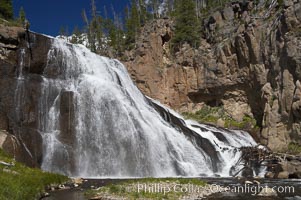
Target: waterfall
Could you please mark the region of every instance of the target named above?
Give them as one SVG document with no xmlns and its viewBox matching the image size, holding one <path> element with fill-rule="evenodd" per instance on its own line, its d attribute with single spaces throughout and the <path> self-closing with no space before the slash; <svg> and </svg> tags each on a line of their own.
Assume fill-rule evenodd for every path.
<svg viewBox="0 0 301 200">
<path fill-rule="evenodd" d="M 140 177 L 153 176 L 157 177 L 176 176 L 212 176 L 216 175 L 229 176 L 230 169 L 238 160 L 241 154 L 236 148 L 244 146 L 255 146 L 256 142 L 244 131 L 232 131 L 199 124 L 193 121 L 185 120 L 176 113 L 157 102 L 143 95 L 133 83 L 125 68 L 119 61 L 99 56 L 91 52 L 82 45 L 72 45 L 58 39 L 53 39 L 52 47 L 49 51 L 47 65 L 44 71 L 39 104 L 39 129 L 43 139 L 43 155 L 42 168 L 48 171 L 57 172 L 72 176 L 89 177 Z"/>
<path fill-rule="evenodd" d="M 14 93 L 14 99 L 15 111 L 14 115 L 16 120 L 20 127 L 19 129 L 15 130 L 17 135 L 20 140 L 19 141 L 15 141 L 20 142 L 23 147 L 28 154 L 31 158 L 33 157 L 31 152 L 27 146 L 23 141 L 21 132 L 23 113 L 23 109 L 22 109 L 24 105 L 23 98 L 26 94 L 26 89 L 25 87 L 26 83 L 26 79 L 24 75 L 23 74 L 23 68 L 25 67 L 25 63 L 26 51 L 24 48 L 21 48 L 19 53 L 18 62 L 18 67 L 16 71 L 16 87 Z"/>
</svg>

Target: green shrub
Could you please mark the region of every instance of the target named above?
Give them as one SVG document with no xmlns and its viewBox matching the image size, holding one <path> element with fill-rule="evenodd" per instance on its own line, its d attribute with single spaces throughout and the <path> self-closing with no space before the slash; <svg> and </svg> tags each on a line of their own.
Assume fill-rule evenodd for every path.
<svg viewBox="0 0 301 200">
<path fill-rule="evenodd" d="M 218 119 L 226 115 L 222 107 L 217 107 L 203 106 L 202 108 L 194 113 L 185 112 L 181 114 L 187 119 L 192 119 L 199 122 L 206 123 L 216 123 Z"/>
<path fill-rule="evenodd" d="M 185 112 L 181 114 L 187 119 L 192 119 L 201 123 L 207 123 L 216 124 L 219 118 L 225 121 L 225 128 L 238 129 L 250 130 L 254 128 L 258 128 L 256 126 L 256 120 L 253 118 L 249 116 L 245 115 L 242 120 L 243 121 L 237 121 L 230 116 L 230 115 L 226 113 L 223 107 L 217 107 L 203 106 L 202 108 L 194 113 Z"/>
<path fill-rule="evenodd" d="M 256 120 L 253 118 L 249 116 L 246 115 L 242 118 L 244 119 L 240 122 L 235 120 L 231 118 L 227 119 L 225 123 L 225 127 L 228 128 L 232 128 L 236 129 L 234 128 L 243 129 L 251 129 L 255 127 L 256 127 Z"/>
</svg>

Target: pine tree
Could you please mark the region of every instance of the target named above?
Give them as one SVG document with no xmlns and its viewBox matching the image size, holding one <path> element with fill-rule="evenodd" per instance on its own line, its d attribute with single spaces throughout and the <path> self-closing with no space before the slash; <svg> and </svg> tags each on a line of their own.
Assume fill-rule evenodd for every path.
<svg viewBox="0 0 301 200">
<path fill-rule="evenodd" d="M 73 31 L 72 33 L 72 37 L 70 41 L 71 43 L 76 44 L 81 44 L 82 42 L 80 38 L 82 33 L 81 32 L 79 28 L 77 27 L 79 26 L 75 26 Z"/>
<path fill-rule="evenodd" d="M 63 26 L 61 26 L 59 31 L 59 35 L 62 36 L 67 36 L 67 32 L 65 27 Z"/>
<path fill-rule="evenodd" d="M 1 0 L 0 5 L 0 17 L 6 19 L 6 20 L 10 20 L 13 19 L 13 11 L 12 0 Z"/>
<path fill-rule="evenodd" d="M 111 8 L 113 15 L 114 22 L 112 19 L 108 19 L 105 21 L 107 21 L 106 25 L 106 29 L 108 33 L 108 38 L 109 36 L 110 41 L 109 43 L 111 47 L 115 50 L 116 50 L 118 45 L 117 36 L 118 32 L 117 28 L 118 24 L 117 20 L 117 16 L 115 12 L 113 5 Z"/>
<path fill-rule="evenodd" d="M 136 34 L 137 34 L 140 27 L 140 23 L 138 11 L 137 6 L 137 2 L 134 0 L 132 0 L 132 3 L 130 11 L 130 13 L 128 9 L 126 11 L 126 16 L 128 16 L 126 19 L 126 44 L 129 48 L 130 49 L 132 48 L 134 43 L 135 43 Z"/>
<path fill-rule="evenodd" d="M 151 9 L 151 13 L 152 11 L 153 17 L 154 19 L 158 18 L 158 0 L 151 0 L 150 3 Z"/>
<path fill-rule="evenodd" d="M 174 0 L 168 0 L 166 1 L 167 7 L 167 14 L 169 17 L 174 10 L 174 4 L 175 4 Z"/>
<path fill-rule="evenodd" d="M 19 21 L 22 25 L 23 24 L 25 23 L 26 15 L 23 7 L 21 7 L 19 13 Z"/>
<path fill-rule="evenodd" d="M 103 18 L 101 16 L 97 15 L 96 20 L 96 39 L 97 47 L 96 52 L 100 53 L 102 44 L 103 43 L 103 39 L 104 35 L 102 29 L 103 31 Z"/>
<path fill-rule="evenodd" d="M 85 9 L 83 9 L 82 13 L 82 17 L 85 24 L 86 24 L 84 30 L 85 28 L 84 32 L 86 33 L 87 39 L 88 40 L 86 46 L 88 48 L 90 48 L 90 43 L 91 39 L 90 32 L 90 25 Z"/>
<path fill-rule="evenodd" d="M 89 46 L 92 52 L 96 52 L 97 33 L 98 25 L 98 21 L 97 17 L 95 1 L 93 0 L 91 0 L 91 4 L 92 18 L 90 23 L 89 24 L 89 35 L 90 37 L 88 38 L 89 42 Z"/>
<path fill-rule="evenodd" d="M 147 8 L 146 4 L 144 0 L 139 0 L 139 21 L 141 25 L 144 25 L 146 22 L 148 17 L 147 14 Z"/>
<path fill-rule="evenodd" d="M 102 43 L 103 33 L 102 31 L 103 27 L 103 20 L 101 16 L 97 14 L 97 8 L 95 2 L 95 0 L 91 0 L 91 13 L 92 17 L 91 21 L 89 21 L 86 13 L 85 10 L 83 10 L 82 15 L 84 21 L 86 25 L 86 32 L 88 40 L 88 43 L 87 47 L 90 48 L 91 51 L 96 53 L 100 53 L 100 48 Z"/>
<path fill-rule="evenodd" d="M 194 47 L 198 47 L 199 43 L 199 32 L 197 26 L 198 28 L 198 21 L 195 10 L 195 4 L 194 0 L 177 0 L 176 2 L 174 16 L 175 14 L 175 30 L 174 35 L 172 41 L 173 48 L 176 52 L 179 47 L 179 45 L 186 43 L 190 44 L 190 46 Z"/>
<path fill-rule="evenodd" d="M 117 15 L 114 15 L 114 23 L 116 39 L 116 43 L 115 48 L 114 46 L 116 52 L 118 56 L 120 56 L 124 50 L 125 43 L 124 36 L 125 35 L 124 33 L 123 26 L 122 17 Z"/>
</svg>

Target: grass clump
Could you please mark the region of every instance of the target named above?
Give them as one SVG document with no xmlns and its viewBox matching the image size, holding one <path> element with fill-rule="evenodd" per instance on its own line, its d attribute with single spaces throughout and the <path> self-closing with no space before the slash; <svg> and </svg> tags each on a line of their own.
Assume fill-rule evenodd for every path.
<svg viewBox="0 0 301 200">
<path fill-rule="evenodd" d="M 109 186 L 102 187 L 96 190 L 88 190 L 85 194 L 87 198 L 91 198 L 96 196 L 99 197 L 104 197 L 109 196 L 115 198 L 138 199 L 172 199 L 170 200 L 178 199 L 189 194 L 189 191 L 183 190 L 180 189 L 193 185 L 196 189 L 197 187 L 201 188 L 206 186 L 206 183 L 203 181 L 198 179 L 178 178 L 142 178 L 144 179 L 139 179 L 121 182 L 122 183 L 107 185 Z M 151 189 L 148 188 L 153 188 L 153 190 Z M 176 189 L 173 188 L 176 187 Z"/>
<path fill-rule="evenodd" d="M 186 112 L 182 113 L 183 117 L 187 119 L 192 119 L 199 122 L 208 123 L 216 123 L 218 119 L 224 116 L 225 114 L 225 113 L 222 107 L 217 107 L 203 106 L 202 108 L 194 113 Z"/>
<path fill-rule="evenodd" d="M 292 154 L 301 154 L 301 145 L 297 144 L 298 143 L 291 142 L 288 146 L 288 152 Z"/>
<path fill-rule="evenodd" d="M 10 167 L 0 164 L 0 200 L 15 200 L 34 199 L 38 199 L 40 195 L 45 189 L 45 187 L 51 184 L 59 184 L 67 181 L 69 179 L 65 176 L 46 172 L 41 171 L 40 169 L 32 168 L 27 167 L 20 163 L 16 162 L 11 158 L 7 155 L 0 149 L 0 161 L 8 163 L 13 163 L 13 166 Z"/>
</svg>

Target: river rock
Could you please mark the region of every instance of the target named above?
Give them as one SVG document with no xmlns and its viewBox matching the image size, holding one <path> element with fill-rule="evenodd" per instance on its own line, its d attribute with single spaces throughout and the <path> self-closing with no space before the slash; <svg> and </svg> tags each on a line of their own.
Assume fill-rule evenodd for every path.
<svg viewBox="0 0 301 200">
<path fill-rule="evenodd" d="M 279 173 L 277 177 L 277 178 L 281 179 L 285 179 L 289 178 L 289 173 L 287 171 L 283 171 Z"/>
<path fill-rule="evenodd" d="M 0 131 L 0 147 L 2 150 L 3 146 L 3 145 L 7 137 L 7 133 L 3 131 Z"/>
<path fill-rule="evenodd" d="M 15 171 L 8 169 L 5 168 L 1 171 L 15 175 L 18 175 L 19 173 Z"/>
<path fill-rule="evenodd" d="M 289 175 L 289 178 L 296 179 L 301 179 L 301 171 L 297 171 L 299 172 L 295 172 Z"/>
<path fill-rule="evenodd" d="M 253 182 L 249 181 L 245 181 L 245 184 L 253 184 Z"/>
<path fill-rule="evenodd" d="M 84 179 L 80 178 L 76 178 L 72 179 L 72 182 L 75 184 L 81 185 L 84 181 Z"/>
<path fill-rule="evenodd" d="M 100 196 L 95 196 L 88 199 L 91 200 L 102 200 L 107 198 Z"/>
<path fill-rule="evenodd" d="M 227 7 L 223 10 L 222 14 L 223 16 L 226 20 L 233 20 L 234 18 L 234 12 L 232 7 Z"/>
<path fill-rule="evenodd" d="M 225 121 L 222 119 L 218 119 L 217 122 L 217 126 L 224 127 L 225 125 Z"/>
<path fill-rule="evenodd" d="M 272 172 L 266 172 L 265 177 L 266 178 L 274 178 L 274 175 L 276 175 Z"/>
<path fill-rule="evenodd" d="M 262 189 L 262 191 L 257 195 L 260 196 L 268 196 L 266 197 L 271 196 L 277 196 L 277 192 L 275 191 L 271 188 L 266 187 Z"/>
<path fill-rule="evenodd" d="M 298 159 L 297 161 L 297 157 L 292 156 L 288 157 L 291 159 L 283 161 L 280 163 L 284 171 L 286 171 L 290 174 L 289 175 L 290 178 L 294 178 L 299 177 L 298 175 L 301 171 L 301 163 Z M 287 159 L 287 156 L 286 157 Z"/>
</svg>

